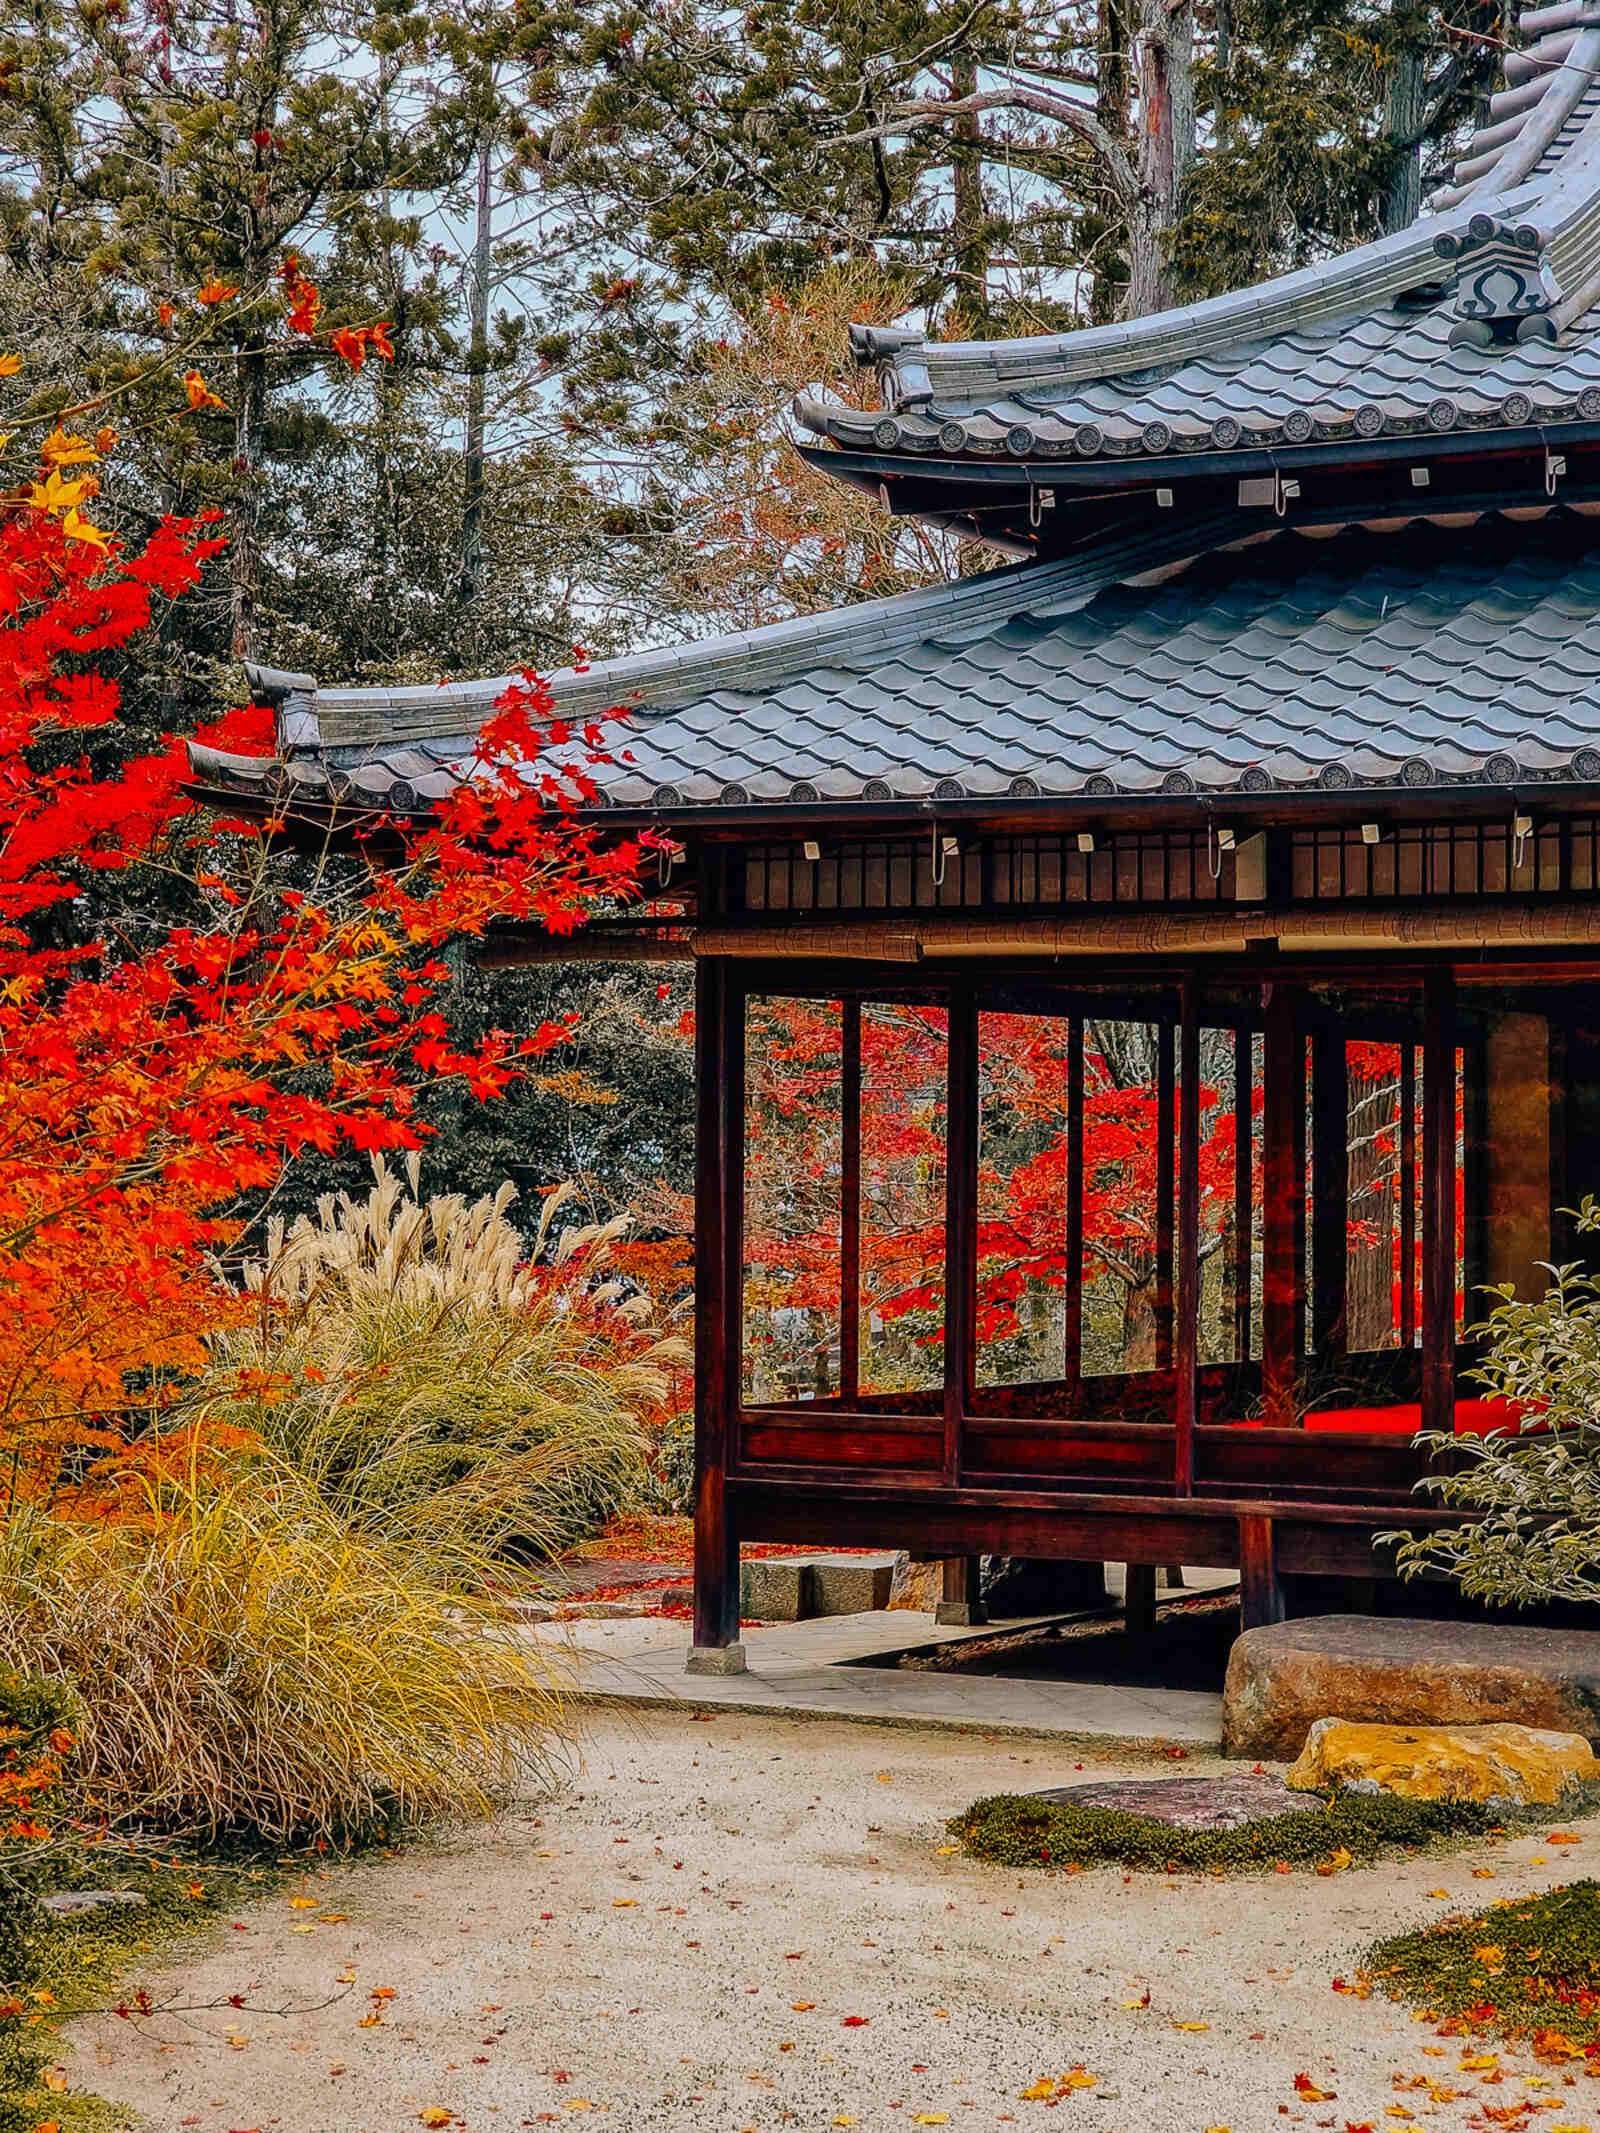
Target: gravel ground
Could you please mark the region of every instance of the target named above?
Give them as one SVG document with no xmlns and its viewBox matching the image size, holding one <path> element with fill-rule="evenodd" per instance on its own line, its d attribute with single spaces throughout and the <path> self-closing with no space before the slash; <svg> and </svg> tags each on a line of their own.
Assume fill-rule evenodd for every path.
<svg viewBox="0 0 1600 2133">
<path fill-rule="evenodd" d="M 1284 2125 L 1397 2133 L 1405 2125 L 1600 2133 L 1600 2083 L 1505 2053 L 1501 2067 L 1461 2071 L 1462 2048 L 1376 1997 L 1364 2002 L 1330 1989 L 1380 1931 L 1596 1871 L 1597 1825 L 1559 1851 L 1529 1839 L 1330 1877 L 1126 1878 L 1118 1870 L 1020 1878 L 943 1851 L 942 1819 L 978 1795 L 1152 1769 L 1115 1753 L 825 1722 L 597 1709 L 559 1795 L 439 1846 L 304 1876 L 150 1983 L 166 2003 L 247 1999 L 246 2009 L 164 2014 L 135 2029 L 108 2017 L 78 2023 L 72 2082 L 137 2108 L 159 2133 L 395 2133 L 427 2123 L 481 2132 L 588 2119 L 670 2133 L 766 2133 L 773 2128 L 1075 2125 L 1102 2133 L 1264 2133 Z M 1096 2078 L 1050 2103 L 1021 2092 L 1077 2066 Z M 1297 2074 L 1329 2094 L 1315 2102 L 1296 2092 Z M 1461 2094 L 1433 2101 L 1416 2076 Z"/>
</svg>

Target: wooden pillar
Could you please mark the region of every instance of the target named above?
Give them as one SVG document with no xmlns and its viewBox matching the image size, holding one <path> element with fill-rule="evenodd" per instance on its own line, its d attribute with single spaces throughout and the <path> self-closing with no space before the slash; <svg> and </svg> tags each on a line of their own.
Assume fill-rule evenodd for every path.
<svg viewBox="0 0 1600 2133">
<path fill-rule="evenodd" d="M 1174 1309 L 1175 1155 L 1175 1049 L 1173 1024 L 1164 1018 L 1158 1026 L 1157 1049 L 1156 1238 L 1154 1295 L 1156 1369 L 1170 1369 L 1173 1361 Z"/>
<path fill-rule="evenodd" d="M 1415 1347 L 1417 1332 L 1417 1102 L 1416 1046 L 1408 1041 L 1402 1047 L 1402 1071 L 1400 1097 L 1400 1257 L 1402 1270 L 1399 1337 L 1401 1348 L 1409 1352 Z"/>
<path fill-rule="evenodd" d="M 1455 1205 L 1456 1133 L 1456 1052 L 1453 975 L 1447 968 L 1428 971 L 1423 986 L 1422 1279 L 1422 1424 L 1427 1429 L 1451 1431 L 1454 1419 L 1456 1210 Z"/>
<path fill-rule="evenodd" d="M 1238 1025 L 1234 1033 L 1234 1195 L 1233 1296 L 1236 1359 L 1241 1365 L 1249 1362 L 1252 1344 L 1252 1279 L 1254 1227 L 1253 1031 Z"/>
<path fill-rule="evenodd" d="M 1243 1628 L 1247 1630 L 1285 1620 L 1284 1592 L 1277 1570 L 1272 1518 L 1264 1513 L 1242 1513 L 1238 1520 L 1241 1582 L 1241 1615 Z"/>
<path fill-rule="evenodd" d="M 943 1558 L 942 1595 L 936 1607 L 935 1617 L 937 1624 L 951 1626 L 974 1626 L 988 1620 L 981 1597 L 980 1558 L 974 1554 Z"/>
<path fill-rule="evenodd" d="M 703 957 L 696 964 L 696 1110 L 694 1632 L 686 1668 L 693 1673 L 731 1673 L 744 1671 L 744 1651 L 738 1640 L 740 1584 L 738 1534 L 728 1503 L 727 1484 L 738 1390 L 739 1237 L 742 1224 L 742 1166 L 734 1156 L 742 1131 L 744 1065 L 742 992 L 732 982 L 726 961 Z"/>
<path fill-rule="evenodd" d="M 1311 1346 L 1318 1358 L 1334 1356 L 1347 1348 L 1347 1293 L 1349 1165 L 1348 1160 L 1348 1107 L 1344 1036 L 1340 1030 L 1318 1030 L 1312 1041 Z"/>
<path fill-rule="evenodd" d="M 1198 1416 L 1198 1379 L 1200 1284 L 1199 1235 L 1200 1205 L 1200 1061 L 1198 988 L 1192 976 L 1185 976 L 1181 986 L 1178 1072 L 1179 1090 L 1176 1233 L 1176 1316 L 1173 1351 L 1174 1385 L 1174 1477 L 1177 1494 L 1192 1495 L 1194 1487 L 1195 1433 Z"/>
<path fill-rule="evenodd" d="M 946 1249 L 943 1480 L 952 1487 L 960 1481 L 963 1424 L 972 1404 L 975 1376 L 979 1068 L 977 998 L 969 986 L 955 985 L 949 1004 L 946 1208 Z"/>
<path fill-rule="evenodd" d="M 841 1004 L 841 1175 L 840 1328 L 839 1397 L 846 1408 L 856 1402 L 860 1393 L 861 1273 L 861 1163 L 862 1129 L 861 1003 L 849 998 Z"/>
<path fill-rule="evenodd" d="M 1262 1210 L 1263 1222 L 1262 1369 L 1263 1413 L 1268 1427 L 1294 1426 L 1297 1378 L 1304 1330 L 1303 1167 L 1304 1053 L 1293 987 L 1274 980 L 1263 987 L 1264 1025 Z"/>
<path fill-rule="evenodd" d="M 1069 1019 L 1066 1064 L 1066 1111 L 1064 1257 L 1064 1337 L 1063 1376 L 1071 1387 L 1081 1383 L 1084 1177 L 1083 1173 L 1084 1085 L 1084 1027 L 1082 1015 L 1075 1014 Z"/>
<path fill-rule="evenodd" d="M 1125 1628 L 1132 1634 L 1148 1634 L 1154 1631 L 1157 1615 L 1156 1585 L 1157 1565 L 1143 1563 L 1127 1563 L 1125 1567 L 1125 1599 L 1124 1606 Z"/>
</svg>

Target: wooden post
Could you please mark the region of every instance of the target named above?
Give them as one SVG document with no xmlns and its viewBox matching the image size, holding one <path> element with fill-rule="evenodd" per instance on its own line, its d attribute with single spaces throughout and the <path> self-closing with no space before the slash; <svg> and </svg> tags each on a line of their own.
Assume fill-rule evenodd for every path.
<svg viewBox="0 0 1600 2133">
<path fill-rule="evenodd" d="M 1064 1337 L 1063 1376 L 1070 1387 L 1079 1385 L 1082 1371 L 1082 1280 L 1084 1191 L 1083 1158 L 1084 1098 L 1084 1027 L 1082 1015 L 1073 1014 L 1068 1022 L 1066 1112 L 1064 1258 Z"/>
<path fill-rule="evenodd" d="M 1157 1053 L 1156 1231 L 1154 1299 L 1156 1369 L 1172 1368 L 1174 1324 L 1175 1109 L 1174 1098 L 1175 1068 L 1174 1027 L 1164 1018 L 1158 1026 Z"/>
<path fill-rule="evenodd" d="M 978 1020 L 975 994 L 968 986 L 953 986 L 949 1004 L 943 1480 L 952 1487 L 960 1481 L 962 1432 L 975 1387 L 975 1345 L 979 1087 Z"/>
<path fill-rule="evenodd" d="M 1400 1308 L 1399 1345 L 1408 1352 L 1415 1347 L 1417 1332 L 1417 1287 L 1416 1228 L 1417 1193 L 1416 1046 L 1408 1041 L 1402 1045 L 1402 1073 L 1400 1095 L 1400 1254 L 1402 1273 Z"/>
<path fill-rule="evenodd" d="M 942 1595 L 935 1612 L 936 1623 L 947 1626 L 972 1626 L 984 1623 L 988 1619 L 981 1597 L 980 1558 L 975 1555 L 959 1555 L 942 1559 Z"/>
<path fill-rule="evenodd" d="M 1125 1599 L 1124 1606 L 1125 1628 L 1131 1634 L 1143 1635 L 1152 1633 L 1156 1625 L 1157 1609 L 1156 1591 L 1157 1565 L 1145 1563 L 1127 1563 L 1125 1567 Z"/>
<path fill-rule="evenodd" d="M 1344 1036 L 1339 1030 L 1319 1030 L 1313 1039 L 1311 1118 L 1312 1140 L 1312 1242 L 1311 1345 L 1318 1357 L 1326 1359 L 1347 1346 L 1348 1108 Z"/>
<path fill-rule="evenodd" d="M 694 1633 L 686 1669 L 693 1674 L 744 1672 L 744 1650 L 738 1639 L 740 1583 L 738 1535 L 726 1498 L 732 1423 L 737 1401 L 737 1341 L 729 1338 L 738 1304 L 738 1257 L 729 1242 L 739 1234 L 731 1196 L 742 1191 L 742 1166 L 736 1168 L 730 1158 L 743 1120 L 743 1001 L 724 961 L 706 957 L 696 964 L 696 1124 Z"/>
<path fill-rule="evenodd" d="M 1262 1381 L 1264 1419 L 1270 1427 L 1293 1427 L 1304 1318 L 1304 1274 L 1301 1218 L 1304 1196 L 1303 1164 L 1300 1159 L 1304 1101 L 1304 1048 L 1299 1030 L 1294 989 L 1280 981 L 1264 985 L 1263 1140 L 1262 1210 L 1263 1222 Z"/>
<path fill-rule="evenodd" d="M 1285 1620 L 1284 1592 L 1277 1572 L 1272 1518 L 1264 1513 L 1242 1513 L 1238 1520 L 1241 1582 L 1241 1624 L 1246 1630 Z"/>
<path fill-rule="evenodd" d="M 1193 976 L 1184 976 L 1180 991 L 1179 1098 L 1177 1169 L 1176 1260 L 1176 1322 L 1174 1332 L 1174 1479 L 1178 1495 L 1194 1494 L 1195 1431 L 1197 1422 L 1200 1289 L 1199 1231 L 1200 1209 L 1200 1065 L 1198 989 Z"/>
<path fill-rule="evenodd" d="M 1454 1426 L 1456 1212 L 1455 1207 L 1456 1135 L 1456 1076 L 1453 973 L 1446 968 L 1428 970 L 1423 985 L 1422 1308 L 1422 1421 L 1424 1428 L 1449 1432 Z"/>
<path fill-rule="evenodd" d="M 862 1009 L 858 999 L 846 999 L 841 1008 L 841 1067 L 840 1310 L 839 1397 L 847 1408 L 856 1402 L 860 1393 L 861 1273 L 861 1216 L 862 1080 L 861 1041 Z"/>
<path fill-rule="evenodd" d="M 1252 1341 L 1252 1280 L 1254 1225 L 1253 1031 L 1241 1025 L 1235 1027 L 1234 1113 L 1235 1125 L 1234 1168 L 1234 1222 L 1233 1281 L 1236 1360 L 1242 1365 L 1250 1360 Z"/>
</svg>

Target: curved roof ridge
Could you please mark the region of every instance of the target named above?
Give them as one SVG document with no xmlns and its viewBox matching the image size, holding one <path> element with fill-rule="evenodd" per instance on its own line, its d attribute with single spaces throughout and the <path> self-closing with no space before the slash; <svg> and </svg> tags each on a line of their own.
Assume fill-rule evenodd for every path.
<svg viewBox="0 0 1600 2133">
<path fill-rule="evenodd" d="M 1456 168 L 1461 181 L 1435 196 L 1418 222 L 1337 256 L 1203 301 L 1107 325 L 1005 340 L 928 342 L 914 329 L 853 326 L 850 334 L 859 361 L 878 363 L 885 410 L 904 413 L 927 407 L 934 420 L 1001 395 L 1074 386 L 1167 367 L 1393 302 L 1452 271 L 1439 264 L 1503 235 L 1534 255 L 1548 246 L 1570 289 L 1586 291 L 1600 264 L 1600 0 L 1562 0 L 1526 11 L 1519 26 L 1518 79 L 1492 102 L 1490 118 Z M 804 395 L 795 403 L 799 422 L 819 435 L 838 436 L 836 407 Z"/>
<path fill-rule="evenodd" d="M 1062 614 L 1110 583 L 1203 552 L 1228 521 L 1220 512 L 1201 520 L 1137 529 L 1052 561 L 1025 562 L 838 609 L 563 670 L 547 678 L 563 718 L 597 717 L 642 696 L 647 715 L 716 689 L 761 690 L 777 686 L 787 672 L 809 673 L 832 663 L 870 665 L 908 641 L 933 635 L 954 636 L 969 626 L 985 632 L 1030 612 Z M 253 666 L 247 669 L 256 701 L 271 704 L 277 715 L 279 750 L 305 753 L 471 736 L 517 674 L 422 686 L 320 688 L 314 677 Z"/>
</svg>

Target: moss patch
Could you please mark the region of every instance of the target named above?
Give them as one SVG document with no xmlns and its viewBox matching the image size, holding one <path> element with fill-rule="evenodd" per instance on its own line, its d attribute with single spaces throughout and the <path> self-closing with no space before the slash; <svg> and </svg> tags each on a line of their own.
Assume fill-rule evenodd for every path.
<svg viewBox="0 0 1600 2133">
<path fill-rule="evenodd" d="M 1414 1801 L 1385 1793 L 1373 1796 L 1342 1793 L 1331 1796 L 1321 1813 L 1290 1812 L 1219 1830 L 1173 1828 L 1123 1810 L 1008 1795 L 979 1800 L 947 1827 L 971 1856 L 1001 1865 L 1071 1871 L 1098 1863 L 1148 1871 L 1241 1871 L 1363 1862 L 1390 1850 L 1419 1850 L 1443 1841 L 1480 1838 L 1514 1825 L 1506 1814 L 1478 1803 Z"/>
<path fill-rule="evenodd" d="M 264 1894 L 283 1876 L 279 1862 L 258 1854 L 200 1857 L 171 1852 L 133 1852 L 112 1843 L 53 1861 L 52 1884 L 79 1890 L 110 1888 L 136 1891 L 146 1899 L 142 1906 L 109 1908 L 61 1918 L 37 1908 L 22 1890 L 13 1891 L 12 1907 L 25 1956 L 15 1990 L 21 2013 L 0 2022 L 0 2133 L 32 2133 L 40 2123 L 55 2120 L 63 2133 L 104 2133 L 128 2123 L 120 2109 L 77 2090 L 71 2056 L 59 2048 L 54 2034 L 59 2022 L 92 2009 L 114 2007 L 139 1984 L 138 1969 L 143 1962 Z M 41 2077 L 57 2062 L 65 2068 L 70 2086 L 64 2093 L 48 2090 Z"/>
<path fill-rule="evenodd" d="M 1392 1999 L 1428 2010 L 1463 2027 L 1507 2038 L 1530 2038 L 1550 2057 L 1568 2057 L 1574 2049 L 1600 2056 L 1600 1882 L 1585 1880 L 1546 1892 L 1497 1902 L 1471 1918 L 1451 1917 L 1380 1942 L 1369 1956 L 1368 1975 Z"/>
</svg>

